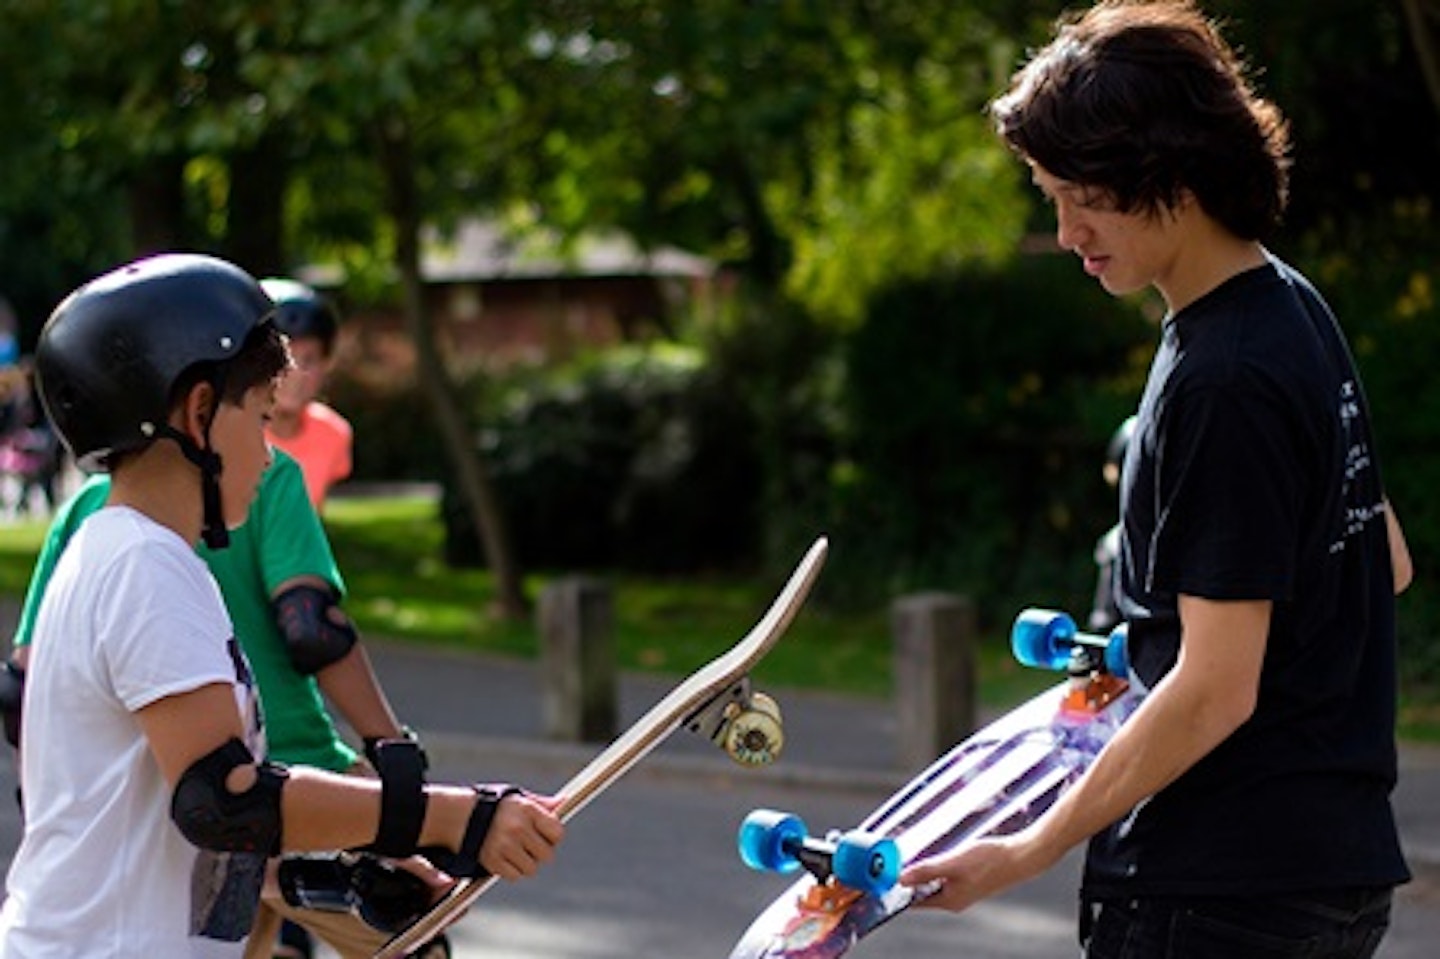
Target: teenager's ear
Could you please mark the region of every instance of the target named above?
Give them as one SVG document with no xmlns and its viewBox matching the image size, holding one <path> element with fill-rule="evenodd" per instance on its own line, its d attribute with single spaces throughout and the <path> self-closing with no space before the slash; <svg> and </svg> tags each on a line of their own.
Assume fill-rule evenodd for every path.
<svg viewBox="0 0 1440 959">
<path fill-rule="evenodd" d="M 1175 204 L 1171 208 L 1172 215 L 1177 216 L 1199 206 L 1199 202 L 1194 192 L 1189 187 L 1181 187 L 1178 192 Z"/>
<path fill-rule="evenodd" d="M 180 431 L 187 436 L 200 448 L 205 448 L 208 431 L 215 414 L 216 393 L 213 385 L 207 382 L 199 382 L 192 387 L 185 396 L 177 413 L 180 422 L 175 424 Z"/>
</svg>

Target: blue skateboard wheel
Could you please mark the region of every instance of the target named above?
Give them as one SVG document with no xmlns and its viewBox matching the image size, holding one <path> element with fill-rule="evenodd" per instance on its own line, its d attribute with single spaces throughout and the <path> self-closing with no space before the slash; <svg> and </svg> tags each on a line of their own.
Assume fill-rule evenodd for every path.
<svg viewBox="0 0 1440 959">
<path fill-rule="evenodd" d="M 1128 650 L 1127 644 L 1128 636 L 1128 628 L 1126 624 L 1121 624 L 1111 632 L 1106 645 L 1104 658 L 1105 668 L 1108 673 L 1116 677 L 1125 678 L 1129 673 Z"/>
<path fill-rule="evenodd" d="M 1070 659 L 1070 641 L 1076 636 L 1078 629 L 1072 617 L 1063 612 L 1032 608 L 1023 611 L 1017 618 L 1012 628 L 1011 639 L 1013 656 L 1023 665 L 1055 671 L 1064 671 Z"/>
<path fill-rule="evenodd" d="M 844 834 L 836 844 L 832 862 L 832 870 L 836 880 L 842 884 L 867 893 L 885 893 L 897 883 L 900 870 L 900 853 L 894 840 L 880 835 L 856 830 Z"/>
<path fill-rule="evenodd" d="M 787 873 L 797 870 L 802 863 L 788 847 L 798 848 L 807 836 L 806 826 L 800 818 L 791 814 L 762 809 L 753 811 L 742 821 L 737 838 L 738 851 L 743 862 L 752 869 L 759 871 Z"/>
</svg>

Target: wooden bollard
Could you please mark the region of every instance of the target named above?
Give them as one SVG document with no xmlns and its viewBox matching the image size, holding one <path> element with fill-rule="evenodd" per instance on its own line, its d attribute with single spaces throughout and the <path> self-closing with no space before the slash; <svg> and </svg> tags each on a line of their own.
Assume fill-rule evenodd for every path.
<svg viewBox="0 0 1440 959">
<path fill-rule="evenodd" d="M 920 769 L 974 730 L 976 721 L 975 616 L 973 604 L 968 598 L 940 592 L 927 592 L 899 598 L 892 606 L 894 692 L 898 713 L 898 760 L 905 769 Z"/>
<path fill-rule="evenodd" d="M 542 592 L 538 608 L 544 725 L 546 735 L 555 740 L 576 742 L 598 742 L 611 740 L 616 734 L 618 709 L 611 588 L 606 584 L 586 577 L 569 577 L 552 582 Z"/>
</svg>

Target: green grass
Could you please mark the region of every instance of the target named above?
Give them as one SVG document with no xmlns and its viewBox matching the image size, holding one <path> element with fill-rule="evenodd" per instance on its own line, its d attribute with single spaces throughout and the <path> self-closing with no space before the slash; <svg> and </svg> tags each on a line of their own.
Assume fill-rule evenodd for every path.
<svg viewBox="0 0 1440 959">
<path fill-rule="evenodd" d="M 442 532 L 433 504 L 420 498 L 332 499 L 324 516 L 348 589 L 347 609 L 368 638 L 531 658 L 538 652 L 535 623 L 506 621 L 493 615 L 493 588 L 488 571 L 451 569 L 442 562 Z M 682 676 L 730 646 L 761 617 L 783 582 L 782 573 L 771 576 L 674 578 L 630 575 L 604 576 L 613 589 L 617 655 L 621 668 Z M 878 609 L 859 615 L 837 613 L 813 602 L 804 607 L 786 635 L 756 671 L 756 681 L 773 686 L 819 689 L 875 697 L 888 696 L 892 683 L 888 610 Z M 1052 676 L 1017 667 L 999 636 L 984 639 L 979 655 L 981 704 L 991 708 L 1012 704 L 1054 680 Z M 22 598 L 46 527 L 39 522 L 0 526 L 0 596 Z M 560 572 L 529 574 L 524 587 L 531 600 Z"/>
<path fill-rule="evenodd" d="M 537 640 L 534 622 L 511 622 L 493 616 L 491 578 L 484 570 L 453 570 L 440 561 L 442 532 L 432 504 L 422 499 L 336 499 L 327 506 L 326 523 L 350 592 L 346 606 L 366 637 L 521 657 L 536 656 Z M 605 577 L 613 589 L 617 654 L 621 668 L 681 676 L 731 645 L 764 613 L 784 577 L 776 576 L 672 578 L 628 575 Z M 875 697 L 889 696 L 892 680 L 888 609 L 842 615 L 812 601 L 801 612 L 787 634 L 756 670 L 756 681 L 772 686 L 819 689 Z M 1014 704 L 1053 681 L 1055 677 L 1016 665 L 1002 636 L 982 636 L 978 657 L 981 704 L 990 709 Z M 0 526 L 0 596 L 21 598 L 45 531 L 42 523 Z M 1440 742 L 1440 692 L 1431 687 L 1407 687 L 1402 694 L 1401 734 L 1407 739 Z M 554 574 L 535 573 L 526 578 L 526 594 L 535 598 Z"/>
<path fill-rule="evenodd" d="M 17 603 L 24 596 L 35 560 L 45 536 L 46 527 L 44 523 L 28 522 L 24 523 L 0 525 L 0 596 L 13 598 Z"/>
<path fill-rule="evenodd" d="M 492 615 L 493 587 L 484 570 L 452 570 L 440 561 L 442 533 L 432 505 L 421 499 L 338 499 L 327 505 L 326 522 L 350 592 L 347 607 L 367 636 L 527 657 L 536 655 L 536 631 L 532 622 L 507 622 Z M 689 672 L 732 644 L 762 615 L 782 583 L 782 576 L 669 578 L 653 576 L 619 575 L 601 577 L 613 588 L 616 650 L 621 668 L 680 675 Z M 862 615 L 840 615 L 812 603 L 803 609 L 787 634 L 756 671 L 757 681 L 780 686 L 821 689 L 879 697 L 888 695 L 892 681 L 887 610 L 881 609 Z M 1054 679 L 1015 666 L 999 641 L 984 643 L 981 653 L 982 702 L 990 706 L 1014 702 Z M 529 574 L 524 587 L 532 601 L 561 572 Z"/>
</svg>

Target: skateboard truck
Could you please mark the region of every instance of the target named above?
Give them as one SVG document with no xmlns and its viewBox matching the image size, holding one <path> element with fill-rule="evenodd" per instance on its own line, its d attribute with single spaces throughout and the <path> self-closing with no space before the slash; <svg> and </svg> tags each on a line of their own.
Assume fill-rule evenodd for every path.
<svg viewBox="0 0 1440 959">
<path fill-rule="evenodd" d="M 1073 619 L 1065 613 L 1040 609 L 1026 609 L 1017 619 L 1012 631 L 1012 650 L 1021 664 L 1065 672 L 1070 678 L 1069 689 L 1064 699 L 1063 710 L 1072 713 L 1095 714 L 1122 695 L 1128 687 L 1127 627 L 1123 623 L 1105 637 L 1079 631 Z"/>
<path fill-rule="evenodd" d="M 1064 710 L 1072 712 L 1097 713 L 1124 693 L 1130 684 L 1126 679 L 1109 671 L 1105 659 L 1106 649 L 1088 645 L 1077 644 L 1073 647 L 1066 671 L 1070 679 L 1070 688 L 1064 700 Z"/>
<path fill-rule="evenodd" d="M 758 871 L 791 872 L 803 867 L 817 880 L 801 899 L 804 908 L 811 912 L 830 913 L 842 911 L 864 894 L 884 894 L 897 883 L 900 870 L 900 852 L 894 840 L 886 836 L 858 830 L 843 833 L 831 831 L 823 840 L 810 836 L 803 821 L 794 815 L 766 809 L 752 811 L 742 823 L 736 840 L 743 863 Z"/>
<path fill-rule="evenodd" d="M 752 690 L 748 676 L 743 676 L 687 717 L 683 724 L 688 731 L 704 735 L 721 748 L 736 762 L 745 766 L 767 765 L 775 761 L 783 749 L 784 739 L 781 713 L 777 702 L 770 696 Z"/>
</svg>

